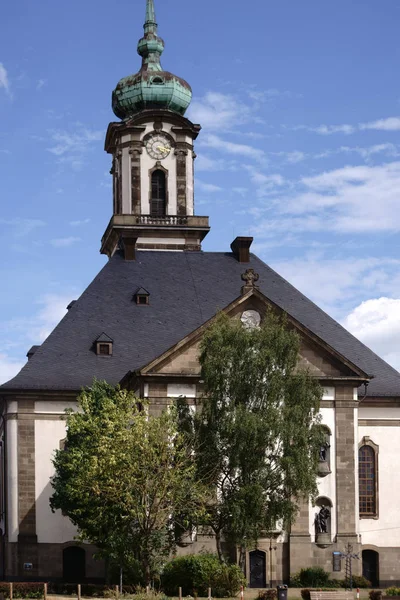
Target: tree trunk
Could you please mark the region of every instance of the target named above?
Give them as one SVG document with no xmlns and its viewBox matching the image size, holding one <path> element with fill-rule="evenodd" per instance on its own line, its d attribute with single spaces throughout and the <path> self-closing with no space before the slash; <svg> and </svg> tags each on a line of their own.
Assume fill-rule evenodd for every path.
<svg viewBox="0 0 400 600">
<path fill-rule="evenodd" d="M 119 590 L 121 596 L 123 592 L 123 570 L 122 566 L 120 566 L 119 583 Z"/>
<path fill-rule="evenodd" d="M 151 573 L 150 564 L 148 560 L 146 559 L 144 560 L 143 561 L 143 568 L 145 579 L 145 583 L 146 587 L 149 586 L 150 586 L 151 580 Z"/>
<path fill-rule="evenodd" d="M 215 533 L 216 545 L 218 556 L 219 559 L 221 563 L 225 563 L 225 559 L 222 551 L 221 538 L 221 533 L 220 531 L 216 531 Z"/>
<path fill-rule="evenodd" d="M 242 545 L 240 545 L 239 552 L 239 566 L 243 573 L 245 573 L 246 553 L 246 548 Z"/>
</svg>

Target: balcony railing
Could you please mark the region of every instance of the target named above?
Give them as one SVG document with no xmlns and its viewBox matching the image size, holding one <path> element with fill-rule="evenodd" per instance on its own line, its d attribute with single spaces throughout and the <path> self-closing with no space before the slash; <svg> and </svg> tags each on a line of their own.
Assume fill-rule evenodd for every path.
<svg viewBox="0 0 400 600">
<path fill-rule="evenodd" d="M 160 217 L 149 215 L 141 215 L 135 217 L 137 224 L 144 225 L 162 225 L 179 226 L 188 224 L 188 217 L 184 216 L 170 216 Z"/>
</svg>

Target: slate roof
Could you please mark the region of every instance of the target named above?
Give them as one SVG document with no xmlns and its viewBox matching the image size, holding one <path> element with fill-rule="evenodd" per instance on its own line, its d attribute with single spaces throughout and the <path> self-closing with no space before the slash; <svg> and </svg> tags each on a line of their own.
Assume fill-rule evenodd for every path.
<svg viewBox="0 0 400 600">
<path fill-rule="evenodd" d="M 127 372 L 138 369 L 160 355 L 241 295 L 241 274 L 249 267 L 253 267 L 260 276 L 258 283 L 260 292 L 364 371 L 375 376 L 369 387 L 369 396 L 400 396 L 400 374 L 386 363 L 258 258 L 251 254 L 250 264 L 240 264 L 231 253 L 137 251 L 137 261 L 126 262 L 118 253 L 112 257 L 58 325 L 16 377 L 2 385 L 0 389 L 78 390 L 83 386 L 90 385 L 94 377 L 105 379 L 113 384 L 119 382 Z M 97 356 L 93 349 L 93 343 L 103 331 L 114 340 L 112 357 Z M 133 301 L 133 294 L 141 286 L 150 292 L 150 305 L 139 305 Z"/>
</svg>

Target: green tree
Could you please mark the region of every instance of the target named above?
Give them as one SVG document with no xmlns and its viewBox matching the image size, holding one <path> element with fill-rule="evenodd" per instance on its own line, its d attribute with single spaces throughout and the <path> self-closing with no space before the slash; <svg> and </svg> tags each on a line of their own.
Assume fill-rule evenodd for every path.
<svg viewBox="0 0 400 600">
<path fill-rule="evenodd" d="M 56 451 L 54 460 L 55 474 L 52 480 L 53 492 L 50 502 L 52 510 L 61 509 L 77 527 L 80 539 L 94 543 L 106 559 L 123 566 L 132 564 L 132 554 L 137 558 L 142 568 L 145 582 L 149 583 L 161 560 L 169 554 L 175 543 L 173 532 L 177 514 L 181 517 L 181 527 L 186 528 L 190 515 L 196 512 L 201 494 L 194 478 L 195 468 L 190 450 L 185 447 L 183 436 L 177 430 L 176 412 L 172 409 L 157 417 L 148 417 L 147 406 L 132 393 L 96 380 L 92 386 L 81 392 L 78 411 L 68 411 L 66 444 L 64 450 Z"/>
<path fill-rule="evenodd" d="M 212 528 L 216 538 L 218 554 L 223 562 L 221 535 L 240 549 L 240 563 L 243 567 L 246 548 L 255 545 L 260 536 L 273 532 L 278 522 L 284 527 L 290 526 L 297 512 L 299 499 L 316 494 L 316 478 L 319 450 L 323 438 L 320 426 L 319 407 L 322 391 L 318 382 L 306 371 L 298 368 L 300 338 L 285 320 L 268 311 L 260 327 L 251 329 L 244 327 L 239 319 L 230 319 L 222 312 L 206 332 L 201 343 L 200 354 L 204 392 L 201 409 L 194 415 L 190 412 L 183 398 L 178 404 L 181 428 L 192 446 L 198 477 L 216 492 L 206 506 L 207 517 L 202 523 Z"/>
</svg>

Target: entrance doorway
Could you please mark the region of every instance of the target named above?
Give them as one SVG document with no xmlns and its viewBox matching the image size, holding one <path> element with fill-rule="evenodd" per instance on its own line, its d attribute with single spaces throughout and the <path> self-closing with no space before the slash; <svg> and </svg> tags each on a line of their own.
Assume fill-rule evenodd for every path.
<svg viewBox="0 0 400 600">
<path fill-rule="evenodd" d="M 249 556 L 250 562 L 250 588 L 266 588 L 266 555 L 264 551 L 256 550 L 251 552 Z"/>
<path fill-rule="evenodd" d="M 71 546 L 63 549 L 63 581 L 71 583 L 82 583 L 85 579 L 85 551 L 83 548 L 76 546 Z"/>
<path fill-rule="evenodd" d="M 362 562 L 363 576 L 370 581 L 373 587 L 379 587 L 379 554 L 372 550 L 362 550 Z"/>
</svg>

